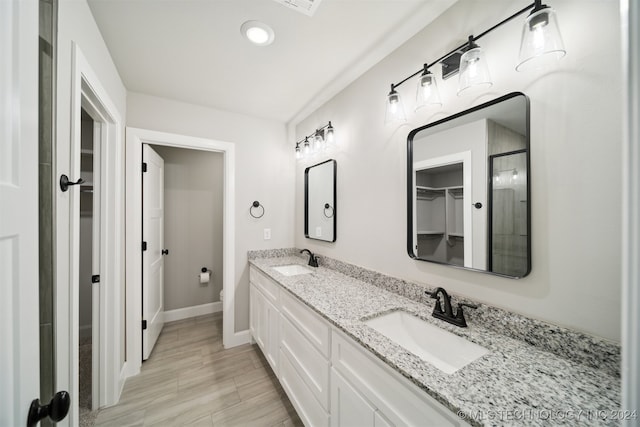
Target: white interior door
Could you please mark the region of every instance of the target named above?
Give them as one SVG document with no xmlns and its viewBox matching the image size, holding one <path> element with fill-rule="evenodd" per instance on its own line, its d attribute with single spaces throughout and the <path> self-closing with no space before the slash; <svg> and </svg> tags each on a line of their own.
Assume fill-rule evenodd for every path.
<svg viewBox="0 0 640 427">
<path fill-rule="evenodd" d="M 39 385 L 38 226 L 38 2 L 12 0 L 0 2 L 0 50 L 4 58 L 0 64 L 0 346 L 0 426 L 24 426 L 27 422 L 27 415 L 31 401 L 40 395 Z"/>
<path fill-rule="evenodd" d="M 143 349 L 143 361 L 148 359 L 164 324 L 163 284 L 164 272 L 164 264 L 162 251 L 164 246 L 164 160 L 147 144 L 143 144 L 143 161 L 146 165 L 146 172 L 143 172 L 143 215 L 142 219 L 143 239 L 142 267 L 143 275 L 142 300 L 142 309 L 143 329 L 142 333 Z"/>
</svg>

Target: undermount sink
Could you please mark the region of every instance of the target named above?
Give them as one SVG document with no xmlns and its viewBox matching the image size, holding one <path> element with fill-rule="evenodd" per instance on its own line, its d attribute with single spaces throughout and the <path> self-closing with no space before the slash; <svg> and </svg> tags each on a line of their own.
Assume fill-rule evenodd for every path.
<svg viewBox="0 0 640 427">
<path fill-rule="evenodd" d="M 412 353 L 446 373 L 451 374 L 489 352 L 488 350 L 459 336 L 442 329 L 404 311 L 394 311 L 387 314 L 365 321 L 364 323 Z"/>
<path fill-rule="evenodd" d="M 310 268 L 296 264 L 291 265 L 286 265 L 273 267 L 273 269 L 282 274 L 286 276 L 291 276 L 304 274 L 308 274 L 314 272 Z"/>
</svg>

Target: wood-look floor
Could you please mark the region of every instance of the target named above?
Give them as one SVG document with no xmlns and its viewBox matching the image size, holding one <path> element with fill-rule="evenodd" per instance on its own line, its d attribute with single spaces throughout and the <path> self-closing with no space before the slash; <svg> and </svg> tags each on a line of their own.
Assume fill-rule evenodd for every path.
<svg viewBox="0 0 640 427">
<path fill-rule="evenodd" d="M 150 359 L 143 363 L 140 375 L 127 380 L 119 404 L 99 411 L 95 426 L 144 426 L 151 425 L 174 426 L 301 426 L 302 423 L 258 347 L 247 344 L 224 351 L 222 344 L 222 313 L 209 315 L 165 324 Z"/>
</svg>

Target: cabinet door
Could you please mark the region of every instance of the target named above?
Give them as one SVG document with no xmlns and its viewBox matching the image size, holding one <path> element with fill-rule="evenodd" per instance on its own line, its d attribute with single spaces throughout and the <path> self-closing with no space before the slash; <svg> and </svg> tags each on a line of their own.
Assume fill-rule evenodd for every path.
<svg viewBox="0 0 640 427">
<path fill-rule="evenodd" d="M 262 293 L 253 283 L 250 287 L 250 329 L 253 336 L 276 375 L 278 374 L 279 324 L 279 319 L 280 313 L 275 307 Z"/>
<path fill-rule="evenodd" d="M 265 356 L 277 377 L 278 374 L 279 334 L 279 322 L 280 314 L 273 304 L 271 304 L 264 296 L 264 319 L 265 323 L 263 331 L 264 333 L 264 350 Z"/>
<path fill-rule="evenodd" d="M 375 426 L 375 408 L 342 377 L 338 372 L 331 368 L 331 427 L 350 427 Z"/>
<path fill-rule="evenodd" d="M 251 285 L 250 292 L 250 301 L 251 305 L 250 312 L 251 329 L 254 339 L 264 353 L 265 351 L 265 335 L 264 331 L 265 327 L 265 299 L 255 286 Z"/>
</svg>

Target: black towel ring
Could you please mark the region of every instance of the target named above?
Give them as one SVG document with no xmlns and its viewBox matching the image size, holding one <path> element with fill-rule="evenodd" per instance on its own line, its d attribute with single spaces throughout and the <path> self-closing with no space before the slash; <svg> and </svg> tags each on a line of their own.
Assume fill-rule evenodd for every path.
<svg viewBox="0 0 640 427">
<path fill-rule="evenodd" d="M 255 218 L 260 218 L 264 215 L 265 211 L 263 206 L 258 202 L 260 201 L 254 201 L 251 206 L 250 209 L 250 215 Z M 261 208 L 262 210 L 260 214 L 258 215 L 254 215 L 253 209 L 255 208 Z"/>
<path fill-rule="evenodd" d="M 330 218 L 334 216 L 334 209 L 329 203 L 325 203 L 323 213 L 325 217 Z M 327 210 L 329 210 L 330 214 L 331 215 L 327 215 Z"/>
</svg>

